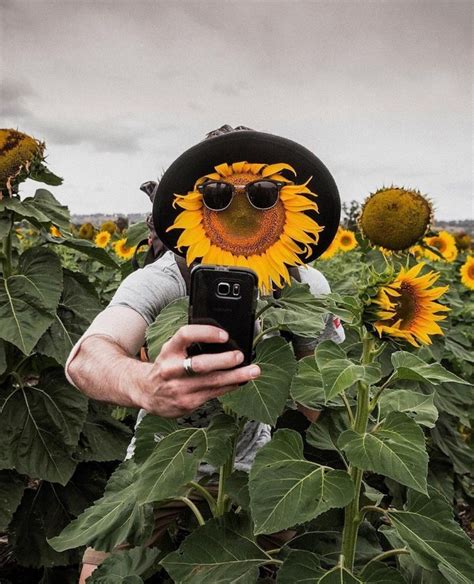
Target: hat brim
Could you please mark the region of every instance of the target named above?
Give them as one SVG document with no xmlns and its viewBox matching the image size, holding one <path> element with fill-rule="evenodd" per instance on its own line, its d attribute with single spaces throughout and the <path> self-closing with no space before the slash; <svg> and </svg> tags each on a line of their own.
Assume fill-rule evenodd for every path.
<svg viewBox="0 0 474 584">
<path fill-rule="evenodd" d="M 167 248 L 180 255 L 185 255 L 185 250 L 180 252 L 175 246 L 181 232 L 176 229 L 166 232 L 167 227 L 171 226 L 182 209 L 173 207 L 174 194 L 184 194 L 192 190 L 197 179 L 213 171 L 215 166 L 225 162 L 230 164 L 234 162 L 245 161 L 256 163 L 273 164 L 283 162 L 292 166 L 295 170 L 299 181 L 304 182 L 312 177 L 307 187 L 317 195 L 318 213 L 311 211 L 307 213 L 325 229 L 319 234 L 319 243 L 312 245 L 312 253 L 308 257 L 301 255 L 302 262 L 308 263 L 319 257 L 330 245 L 338 229 L 341 209 L 339 193 L 334 179 L 324 164 L 308 149 L 291 140 L 270 134 L 253 131 L 236 131 L 205 140 L 187 150 L 173 162 L 160 180 L 153 205 L 153 218 L 156 232 Z"/>
</svg>

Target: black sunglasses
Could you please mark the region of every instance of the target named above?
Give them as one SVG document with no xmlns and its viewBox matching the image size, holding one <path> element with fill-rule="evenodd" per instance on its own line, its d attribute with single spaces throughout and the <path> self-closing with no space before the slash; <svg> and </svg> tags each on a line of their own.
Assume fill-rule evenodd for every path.
<svg viewBox="0 0 474 584">
<path fill-rule="evenodd" d="M 272 208 L 278 203 L 280 189 L 285 183 L 265 179 L 261 179 L 244 185 L 233 185 L 225 182 L 213 181 L 209 181 L 197 187 L 198 191 L 202 194 L 204 204 L 209 210 L 216 211 L 223 211 L 229 207 L 237 190 L 245 191 L 249 202 L 256 210 L 267 210 Z"/>
</svg>

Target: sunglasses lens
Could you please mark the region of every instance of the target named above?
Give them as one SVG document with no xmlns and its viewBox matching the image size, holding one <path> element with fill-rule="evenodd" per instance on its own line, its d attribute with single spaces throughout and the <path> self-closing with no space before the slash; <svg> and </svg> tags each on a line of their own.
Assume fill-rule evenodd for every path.
<svg viewBox="0 0 474 584">
<path fill-rule="evenodd" d="M 247 190 L 249 200 L 255 208 L 263 210 L 271 208 L 277 203 L 279 195 L 279 187 L 276 183 L 269 181 L 258 181 L 248 185 Z"/>
<path fill-rule="evenodd" d="M 203 200 L 206 207 L 211 210 L 220 211 L 228 207 L 232 199 L 233 193 L 232 185 L 219 182 L 209 182 L 203 185 L 202 190 Z"/>
</svg>

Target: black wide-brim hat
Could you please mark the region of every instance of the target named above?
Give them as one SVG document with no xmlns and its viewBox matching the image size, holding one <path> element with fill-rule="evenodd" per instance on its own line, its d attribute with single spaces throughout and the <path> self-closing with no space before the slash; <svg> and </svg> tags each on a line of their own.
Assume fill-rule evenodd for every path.
<svg viewBox="0 0 474 584">
<path fill-rule="evenodd" d="M 159 183 L 153 205 L 153 220 L 157 234 L 167 248 L 179 255 L 185 255 L 186 250 L 179 251 L 175 246 L 182 230 L 176 229 L 166 232 L 167 228 L 172 225 L 182 209 L 172 205 L 175 193 L 183 195 L 193 190 L 196 181 L 201 177 L 214 171 L 214 167 L 220 164 L 244 161 L 251 163 L 263 163 L 267 164 L 286 163 L 292 166 L 296 172 L 296 180 L 299 185 L 312 177 L 307 186 L 317 197 L 318 213 L 312 210 L 305 212 L 325 229 L 319 235 L 318 243 L 313 245 L 311 255 L 302 254 L 301 259 L 306 263 L 311 262 L 322 254 L 330 245 L 338 229 L 340 218 L 340 198 L 336 184 L 328 169 L 313 153 L 303 146 L 291 140 L 271 134 L 254 131 L 241 130 L 206 139 L 186 151 L 175 160 L 163 175 Z M 288 178 L 295 180 L 291 173 Z M 280 172 L 286 176 L 285 171 Z"/>
</svg>

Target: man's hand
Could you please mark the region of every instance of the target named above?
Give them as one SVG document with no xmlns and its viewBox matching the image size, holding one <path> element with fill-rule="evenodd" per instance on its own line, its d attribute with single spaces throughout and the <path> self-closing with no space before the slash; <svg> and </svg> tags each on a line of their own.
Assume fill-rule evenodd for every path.
<svg viewBox="0 0 474 584">
<path fill-rule="evenodd" d="M 187 356 L 187 348 L 193 343 L 225 343 L 228 339 L 228 333 L 220 328 L 204 325 L 185 325 L 165 344 L 155 362 L 149 365 L 140 381 L 141 394 L 140 405 L 147 411 L 160 416 L 174 418 L 190 413 L 207 401 L 233 390 L 240 384 L 256 378 L 260 375 L 260 367 L 253 365 L 233 369 L 243 361 L 243 354 L 239 350 L 215 354 L 204 354 L 192 357 L 192 369 L 197 374 L 191 378 L 186 374 L 182 363 Z"/>
</svg>

